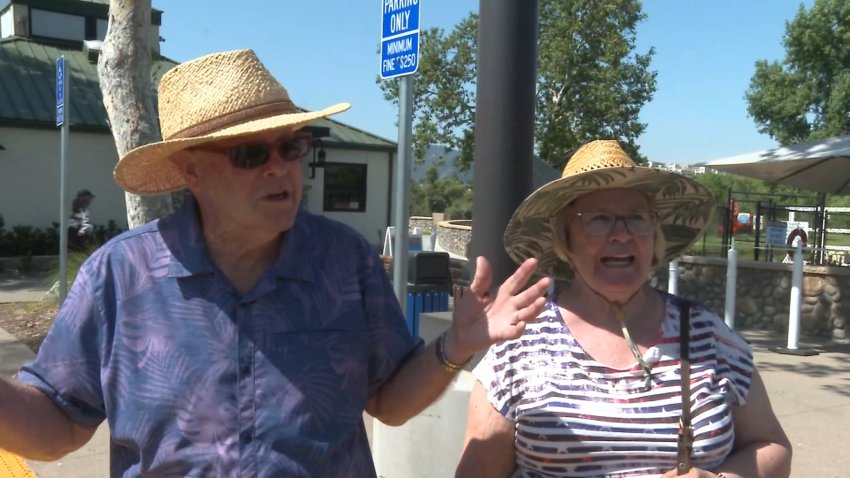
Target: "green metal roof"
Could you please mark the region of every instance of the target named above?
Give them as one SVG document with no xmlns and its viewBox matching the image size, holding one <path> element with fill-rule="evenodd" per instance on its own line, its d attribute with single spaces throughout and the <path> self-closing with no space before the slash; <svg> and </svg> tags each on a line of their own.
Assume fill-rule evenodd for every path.
<svg viewBox="0 0 850 478">
<path fill-rule="evenodd" d="M 15 126 L 55 126 L 55 88 L 55 60 L 64 54 L 71 90 L 68 94 L 70 101 L 66 106 L 71 126 L 78 128 L 107 130 L 107 117 L 101 95 L 96 64 L 89 61 L 86 54 L 78 49 L 66 48 L 19 38 L 0 40 L 0 125 Z M 159 78 L 177 63 L 163 57 L 152 63 L 152 75 L 154 84 L 158 84 Z"/>
<path fill-rule="evenodd" d="M 327 147 L 335 147 L 342 148 L 395 151 L 397 147 L 397 143 L 388 140 L 354 127 L 347 125 L 335 120 L 327 118 L 321 118 L 312 123 L 313 126 L 322 127 L 328 127 L 330 130 L 330 135 L 321 139 Z"/>
<path fill-rule="evenodd" d="M 65 104 L 72 128 L 83 130 L 108 131 L 106 114 L 101 95 L 96 63 L 90 63 L 85 52 L 69 47 L 64 47 L 18 38 L 0 40 L 0 125 L 7 126 L 55 128 L 55 60 L 64 54 L 70 80 L 70 105 Z M 327 147 L 392 151 L 396 150 L 396 143 L 331 119 L 318 119 L 313 125 L 330 128 L 330 135 L 322 139 Z M 163 57 L 152 63 L 152 76 L 155 86 L 164 73 L 177 64 L 169 59 Z"/>
</svg>

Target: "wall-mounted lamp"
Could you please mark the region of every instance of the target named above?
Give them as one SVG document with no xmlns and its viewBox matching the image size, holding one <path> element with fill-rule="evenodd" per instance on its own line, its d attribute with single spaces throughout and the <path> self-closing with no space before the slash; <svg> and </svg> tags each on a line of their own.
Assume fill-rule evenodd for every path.
<svg viewBox="0 0 850 478">
<path fill-rule="evenodd" d="M 318 167 L 324 167 L 326 160 L 326 153 L 323 147 L 323 143 L 321 139 L 314 139 L 312 147 L 313 153 L 312 160 L 310 164 L 311 172 L 310 179 L 315 179 L 315 169 Z"/>
<path fill-rule="evenodd" d="M 315 169 L 318 167 L 324 167 L 326 158 L 326 152 L 324 151 L 322 139 L 323 138 L 330 136 L 330 127 L 322 126 L 316 126 L 312 125 L 306 127 L 305 130 L 311 133 L 313 139 L 312 142 L 312 161 L 307 165 L 311 168 L 310 179 L 315 179 Z"/>
</svg>

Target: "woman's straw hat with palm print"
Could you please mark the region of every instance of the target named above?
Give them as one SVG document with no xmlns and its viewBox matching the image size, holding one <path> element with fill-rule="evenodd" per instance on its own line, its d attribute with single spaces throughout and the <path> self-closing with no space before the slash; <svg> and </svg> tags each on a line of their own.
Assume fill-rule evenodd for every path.
<svg viewBox="0 0 850 478">
<path fill-rule="evenodd" d="M 517 208 L 507 226 L 504 238 L 505 248 L 510 257 L 518 263 L 533 257 L 538 259 L 538 272 L 562 278 L 563 271 L 556 267 L 559 261 L 554 249 L 556 219 L 561 210 L 583 195 L 603 189 L 625 188 L 642 191 L 652 199 L 659 216 L 660 225 L 666 242 L 666 260 L 670 260 L 682 254 L 695 242 L 710 224 L 715 212 L 715 200 L 710 191 L 700 183 L 683 175 L 657 169 L 637 166 L 616 140 L 595 140 L 580 147 L 567 163 L 561 178 L 548 183 L 535 191 Z"/>
<path fill-rule="evenodd" d="M 297 108 L 284 88 L 270 73 L 251 50 L 240 50 L 212 54 L 180 64 L 167 72 L 160 81 L 158 96 L 160 125 L 163 140 L 136 148 L 121 158 L 114 171 L 115 180 L 123 189 L 136 194 L 155 194 L 175 191 L 185 187 L 184 180 L 170 157 L 178 151 L 208 143 L 275 130 L 283 133 L 303 128 L 317 119 L 345 111 L 351 106 L 347 103 L 339 103 L 319 111 L 307 112 Z"/>
</svg>

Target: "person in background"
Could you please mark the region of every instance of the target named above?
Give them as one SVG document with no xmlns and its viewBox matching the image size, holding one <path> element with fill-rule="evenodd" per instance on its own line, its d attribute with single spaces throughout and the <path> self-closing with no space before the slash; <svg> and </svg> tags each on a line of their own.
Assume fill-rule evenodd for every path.
<svg viewBox="0 0 850 478">
<path fill-rule="evenodd" d="M 598 140 L 580 147 L 568 162 L 561 177 L 533 192 L 516 210 L 505 232 L 505 249 L 518 263 L 535 256 L 542 272 L 549 271 L 564 283 L 550 297 L 543 312 L 527 325 L 521 337 L 492 345 L 475 370 L 464 449 L 457 473 L 458 477 L 601 477 L 782 478 L 790 475 L 791 445 L 775 415 L 748 344 L 711 311 L 701 305 L 651 288 L 647 283 L 652 269 L 682 254 L 703 234 L 715 210 L 714 198 L 705 187 L 690 178 L 669 172 L 636 166 L 615 140 Z"/>
<path fill-rule="evenodd" d="M 68 235 L 68 250 L 76 252 L 86 251 L 90 248 L 94 247 L 94 227 L 91 222 L 91 217 L 89 208 L 95 196 L 88 189 L 82 189 L 77 192 L 76 198 L 72 201 L 71 213 L 69 220 L 67 233 Z"/>
<path fill-rule="evenodd" d="M 301 209 L 303 161 L 311 149 L 311 122 L 349 109 L 346 102 L 313 112 L 300 110 L 251 50 L 215 53 L 174 67 L 161 78 L 158 99 L 162 141 L 137 148 L 121 158 L 113 173 L 118 184 L 134 194 L 163 194 L 186 188 L 192 193 L 175 214 L 124 233 L 97 250 L 82 267 L 35 361 L 22 367 L 15 383 L 0 380 L 0 447 L 30 458 L 53 460 L 85 444 L 103 420 L 109 422 L 111 476 L 274 477 L 376 477 L 363 418 L 364 411 L 389 425 L 400 425 L 434 401 L 476 351 L 521 334 L 525 321 L 541 313 L 549 280 L 541 280 L 524 290 L 537 262 L 529 259 L 497 291 L 489 292 L 493 277 L 483 257 L 469 292 L 457 297 L 453 325 L 431 345 L 411 336 L 375 247 L 353 229 Z"/>
</svg>

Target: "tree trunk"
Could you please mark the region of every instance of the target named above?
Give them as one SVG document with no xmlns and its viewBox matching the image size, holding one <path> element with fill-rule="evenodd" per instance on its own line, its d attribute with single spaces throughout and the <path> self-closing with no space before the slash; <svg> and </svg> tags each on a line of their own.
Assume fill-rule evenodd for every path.
<svg viewBox="0 0 850 478">
<path fill-rule="evenodd" d="M 98 68 L 100 85 L 110 125 L 120 158 L 134 148 L 160 140 L 160 135 L 153 99 L 151 80 L 151 52 L 148 35 L 151 18 L 151 0 L 110 0 L 108 29 L 98 61 Z M 128 226 L 132 228 L 168 214 L 171 210 L 171 195 L 140 196 L 126 192 Z"/>
</svg>

